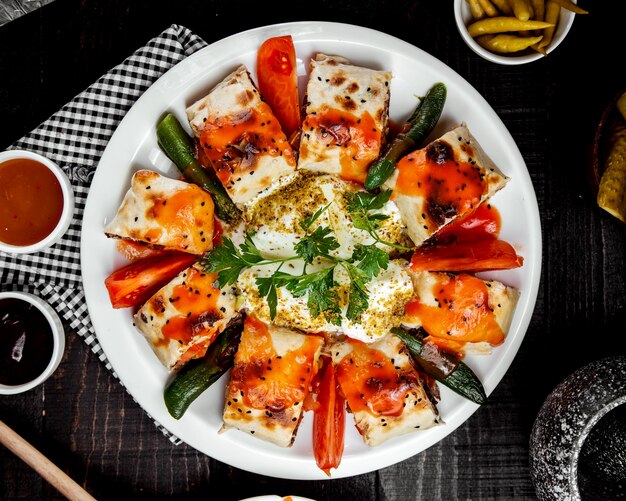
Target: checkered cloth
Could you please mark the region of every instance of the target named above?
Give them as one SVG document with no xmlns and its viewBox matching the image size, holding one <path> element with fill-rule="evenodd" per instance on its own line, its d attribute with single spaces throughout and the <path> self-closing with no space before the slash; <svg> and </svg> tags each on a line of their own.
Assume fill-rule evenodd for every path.
<svg viewBox="0 0 626 501">
<path fill-rule="evenodd" d="M 60 242 L 48 249 L 32 255 L 12 255 L 0 252 L 0 290 L 14 290 L 18 288 L 35 294 L 48 301 L 65 320 L 71 329 L 79 334 L 111 372 L 117 377 L 100 346 L 88 313 L 81 277 L 80 260 L 80 245 L 82 218 L 89 188 L 97 165 L 111 136 L 124 116 L 145 90 L 170 68 L 206 45 L 205 41 L 182 26 L 172 25 L 69 102 L 47 120 L 13 145 L 9 149 L 25 149 L 44 155 L 59 164 L 69 177 L 75 196 L 75 213 L 69 229 Z M 155 421 L 158 428 L 176 445 L 182 441 Z"/>
</svg>

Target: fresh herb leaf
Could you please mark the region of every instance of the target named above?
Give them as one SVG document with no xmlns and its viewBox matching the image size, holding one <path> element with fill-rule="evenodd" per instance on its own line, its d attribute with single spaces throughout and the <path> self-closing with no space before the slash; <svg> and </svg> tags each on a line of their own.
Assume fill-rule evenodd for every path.
<svg viewBox="0 0 626 501">
<path fill-rule="evenodd" d="M 334 271 L 336 264 L 312 273 L 300 275 L 293 275 L 286 273 L 277 271 L 271 278 L 273 278 L 273 286 L 278 287 L 284 286 L 292 293 L 294 297 L 301 297 L 308 293 L 307 305 L 313 317 L 318 317 L 321 313 L 330 322 L 337 325 L 341 325 L 341 310 L 339 306 L 339 300 L 336 289 L 338 285 L 334 280 Z M 266 286 L 263 292 L 259 289 L 261 295 L 266 291 L 271 292 L 270 286 Z M 256 283 L 259 284 L 259 278 Z"/>
<path fill-rule="evenodd" d="M 267 260 L 263 257 L 252 239 L 253 233 L 247 233 L 242 244 L 237 249 L 232 240 L 227 237 L 222 238 L 222 243 L 215 247 L 208 255 L 200 261 L 203 266 L 205 271 L 218 273 L 217 281 L 221 289 L 227 285 L 233 285 L 243 270 L 251 266 L 268 264 L 278 261 L 274 260 Z M 290 257 L 285 260 L 291 260 Z"/>
<path fill-rule="evenodd" d="M 353 322 L 359 322 L 361 315 L 369 306 L 367 285 L 368 279 L 366 273 L 362 270 L 351 264 L 345 262 L 344 268 L 348 273 L 350 280 L 349 296 L 348 307 L 346 313 L 346 317 Z"/>
<path fill-rule="evenodd" d="M 242 259 L 246 262 L 250 264 L 255 264 L 259 262 L 265 260 L 258 249 L 252 239 L 253 233 L 247 232 L 244 241 L 240 246 L 241 254 Z"/>
<path fill-rule="evenodd" d="M 366 246 L 358 243 L 355 247 L 352 257 L 352 262 L 357 263 L 356 267 L 362 270 L 369 280 L 379 275 L 381 269 L 387 270 L 389 262 L 389 255 L 384 251 L 373 245 Z"/>
<path fill-rule="evenodd" d="M 319 279 L 310 282 L 307 287 L 308 297 L 307 304 L 312 316 L 317 317 L 321 312 L 326 320 L 336 325 L 341 325 L 341 310 L 339 306 L 339 298 L 337 292 L 337 284 L 334 280 L 334 270 L 335 266 L 320 271 L 327 273 L 318 275 Z"/>
<path fill-rule="evenodd" d="M 334 269 L 336 265 L 334 265 L 315 272 L 296 276 L 294 275 L 282 274 L 281 279 L 286 288 L 296 297 L 300 297 L 306 294 L 311 285 L 319 281 L 326 280 L 329 274 L 332 278 Z"/>
<path fill-rule="evenodd" d="M 313 214 L 309 216 L 304 218 L 299 224 L 304 231 L 308 233 L 312 225 L 330 206 L 333 202 L 329 202 L 327 205 L 319 209 Z"/>
<path fill-rule="evenodd" d="M 347 203 L 346 207 L 349 213 L 366 212 L 373 210 L 382 209 L 390 198 L 392 191 L 390 190 L 386 190 L 376 194 L 370 193 L 365 191 L 349 192 L 345 193 L 345 196 Z"/>
<path fill-rule="evenodd" d="M 262 297 L 266 298 L 269 307 L 271 320 L 275 319 L 277 308 L 277 295 L 275 274 L 269 277 L 257 277 L 255 281 L 258 288 L 259 294 Z"/>
<path fill-rule="evenodd" d="M 217 279 L 220 289 L 227 285 L 233 285 L 243 270 L 249 266 L 239 253 L 234 244 L 229 238 L 224 237 L 221 244 L 214 248 L 212 252 L 205 258 L 201 260 L 205 271 L 210 272 L 218 272 L 218 277 Z"/>
<path fill-rule="evenodd" d="M 345 194 L 346 200 L 346 207 L 348 211 L 352 216 L 352 222 L 356 228 L 366 231 L 378 240 L 377 234 L 375 236 L 375 231 L 380 228 L 380 223 L 389 217 L 383 214 L 370 214 L 369 211 L 381 209 L 390 198 L 391 190 L 383 191 L 376 195 L 368 192 L 349 192 Z"/>
<path fill-rule="evenodd" d="M 344 194 L 346 202 L 346 208 L 351 215 L 353 225 L 358 229 L 365 231 L 377 242 L 402 251 L 410 251 L 411 249 L 407 247 L 382 240 L 376 232 L 381 226 L 381 222 L 389 218 L 389 216 L 379 213 L 370 214 L 370 211 L 382 209 L 391 196 L 391 190 L 385 190 L 377 194 L 373 194 L 368 192 L 349 192 Z"/>
<path fill-rule="evenodd" d="M 331 235 L 332 231 L 328 227 L 318 226 L 313 233 L 304 237 L 295 245 L 294 249 L 297 255 L 301 257 L 307 264 L 312 264 L 315 257 L 320 256 L 326 256 L 330 251 L 338 248 L 339 244 L 335 237 Z"/>
</svg>

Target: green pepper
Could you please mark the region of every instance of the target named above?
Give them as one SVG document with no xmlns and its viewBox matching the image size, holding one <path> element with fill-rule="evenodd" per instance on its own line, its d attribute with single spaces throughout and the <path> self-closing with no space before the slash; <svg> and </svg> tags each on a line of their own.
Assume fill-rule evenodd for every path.
<svg viewBox="0 0 626 501">
<path fill-rule="evenodd" d="M 445 102 L 447 94 L 446 86 L 442 83 L 436 83 L 428 92 L 418 105 L 406 123 L 403 129 L 407 129 L 406 132 L 401 132 L 389 145 L 385 152 L 369 169 L 365 183 L 365 189 L 372 190 L 378 188 L 391 176 L 395 168 L 395 164 L 405 155 L 418 148 L 421 144 L 432 131 L 440 118 Z"/>
<path fill-rule="evenodd" d="M 238 347 L 243 328 L 243 324 L 239 322 L 229 326 L 212 342 L 203 358 L 190 361 L 179 371 L 165 389 L 164 394 L 164 400 L 169 413 L 176 419 L 180 419 L 193 401 L 223 375 L 233 365 L 234 357 Z"/>
<path fill-rule="evenodd" d="M 427 353 L 425 349 L 426 344 L 418 337 L 400 328 L 394 328 L 390 331 L 404 342 L 414 359 L 427 374 L 464 397 L 478 404 L 485 404 L 487 397 L 481 382 L 469 367 L 452 354 L 441 351 Z"/>
<path fill-rule="evenodd" d="M 157 124 L 157 138 L 159 146 L 177 166 L 188 181 L 197 185 L 209 192 L 214 202 L 217 216 L 227 223 L 233 223 L 239 218 L 240 212 L 232 201 L 221 183 L 213 171 L 202 167 L 194 155 L 194 146 L 192 140 L 174 115 L 168 114 Z"/>
</svg>

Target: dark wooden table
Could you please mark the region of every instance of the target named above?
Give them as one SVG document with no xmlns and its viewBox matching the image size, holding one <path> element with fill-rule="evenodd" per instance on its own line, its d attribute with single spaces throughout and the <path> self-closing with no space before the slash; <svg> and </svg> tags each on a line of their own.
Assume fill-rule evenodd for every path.
<svg viewBox="0 0 626 501">
<path fill-rule="evenodd" d="M 454 23 L 452 2 L 418 0 L 319 2 L 302 7 L 296 2 L 243 2 L 134 0 L 59 0 L 0 28 L 0 150 L 24 135 L 98 77 L 172 23 L 183 24 L 210 42 L 252 27 L 286 21 L 315 19 L 352 23 L 384 31 L 412 43 L 443 61 L 475 86 L 498 113 L 517 142 L 531 174 L 540 207 L 544 247 L 541 285 L 534 316 L 516 359 L 485 405 L 451 435 L 426 451 L 394 466 L 352 478 L 313 482 L 289 481 L 255 475 L 216 461 L 183 444 L 174 447 L 78 337 L 67 328 L 67 349 L 59 370 L 44 385 L 19 396 L 0 396 L 0 418 L 30 441 L 98 499 L 144 498 L 237 499 L 260 494 L 295 494 L 318 499 L 360 499 L 367 500 L 535 498 L 528 467 L 528 440 L 533 421 L 544 399 L 561 380 L 577 368 L 596 359 L 626 351 L 626 228 L 596 206 L 586 183 L 587 152 L 597 119 L 605 102 L 626 84 L 619 76 L 622 70 L 625 8 L 616 2 L 579 1 L 592 14 L 578 17 L 567 40 L 548 58 L 525 66 L 499 66 L 478 58 L 461 40 Z M 5 449 L 0 448 L 0 499 L 59 499 L 60 495 L 27 466 Z"/>
</svg>

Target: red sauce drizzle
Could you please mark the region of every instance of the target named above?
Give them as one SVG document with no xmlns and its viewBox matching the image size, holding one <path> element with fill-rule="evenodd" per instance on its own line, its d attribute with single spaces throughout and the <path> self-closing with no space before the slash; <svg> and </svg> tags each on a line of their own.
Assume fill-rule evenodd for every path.
<svg viewBox="0 0 626 501">
<path fill-rule="evenodd" d="M 211 343 L 217 332 L 212 326 L 205 327 L 202 322 L 221 319 L 223 315 L 217 309 L 217 301 L 221 290 L 213 288 L 213 284 L 217 278 L 217 273 L 203 273 L 194 267 L 188 269 L 184 284 L 180 284 L 175 287 L 169 300 L 181 315 L 169 319 L 162 329 L 162 333 L 165 339 L 179 341 L 186 345 L 196 336 L 201 336 L 213 334 L 203 346 L 207 347 Z M 162 300 L 160 294 L 157 300 Z"/>
<path fill-rule="evenodd" d="M 146 217 L 150 220 L 158 221 L 159 227 L 152 228 L 146 232 L 144 238 L 149 242 L 156 242 L 161 236 L 164 228 L 170 236 L 172 241 L 167 245 L 184 249 L 192 245 L 196 249 L 210 249 L 213 236 L 214 210 L 214 204 L 209 194 L 197 186 L 190 185 L 187 189 L 177 191 L 173 195 L 161 198 L 155 198 L 151 207 L 147 210 Z"/>
<path fill-rule="evenodd" d="M 479 205 L 482 196 L 487 190 L 487 185 L 483 180 L 484 176 L 480 168 L 471 163 L 459 162 L 455 160 L 452 148 L 444 142 L 436 141 L 425 148 L 414 152 L 406 156 L 397 163 L 398 176 L 395 188 L 395 192 L 414 197 L 422 197 L 425 202 L 425 210 L 422 219 L 430 232 L 434 232 L 444 224 L 445 220 L 455 216 L 463 216 Z M 438 149 L 442 149 L 445 154 L 439 154 Z"/>
<path fill-rule="evenodd" d="M 213 233 L 212 242 L 214 248 L 222 242 L 223 228 L 218 218 L 214 216 L 213 229 Z"/>
<path fill-rule="evenodd" d="M 308 115 L 303 124 L 303 135 L 317 133 L 318 140 L 328 145 L 342 148 L 340 153 L 341 177 L 346 180 L 364 183 L 366 178 L 369 165 L 378 157 L 380 151 L 382 135 L 373 117 L 367 112 L 358 117 L 353 114 L 333 109 Z"/>
<path fill-rule="evenodd" d="M 200 143 L 205 159 L 210 161 L 221 182 L 226 186 L 232 178 L 242 174 L 251 175 L 256 164 L 255 160 L 257 155 L 283 156 L 289 165 L 295 166 L 296 162 L 293 152 L 279 123 L 266 103 L 262 102 L 256 108 L 248 110 L 238 116 L 220 117 L 213 121 L 207 121 L 201 134 Z"/>
<path fill-rule="evenodd" d="M 497 239 L 501 228 L 501 217 L 498 210 L 489 204 L 483 203 L 474 211 L 461 218 L 454 221 L 442 228 L 434 237 L 434 242 L 438 244 L 444 244 L 456 242 L 469 242 L 487 239 Z"/>
<path fill-rule="evenodd" d="M 354 349 L 344 357 L 336 367 L 336 374 L 344 394 L 352 412 L 366 411 L 376 416 L 398 416 L 402 414 L 407 392 L 416 386 L 415 376 L 410 372 L 397 370 L 393 363 L 383 352 L 371 348 L 365 343 L 355 340 L 348 340 Z"/>
<path fill-rule="evenodd" d="M 280 356 L 276 352 L 268 326 L 254 317 L 248 316 L 245 321 L 244 328 L 233 368 L 230 393 L 241 395 L 246 405 L 256 409 L 266 409 L 270 412 L 279 412 L 291 407 L 297 402 L 301 404 L 308 393 L 312 378 L 315 372 L 313 365 L 315 354 L 322 343 L 322 337 L 308 335 L 303 338 L 303 344 L 294 351 L 288 351 Z"/>
<path fill-rule="evenodd" d="M 405 310 L 408 315 L 418 317 L 422 320 L 422 326 L 429 335 L 429 340 L 445 348 L 459 349 L 465 342 L 487 342 L 495 346 L 503 342 L 504 334 L 497 322 L 494 313 L 488 301 L 488 290 L 486 284 L 481 280 L 469 274 L 461 274 L 456 276 L 449 276 L 433 287 L 433 293 L 438 306 L 427 305 L 420 302 L 418 298 L 414 298 L 405 305 Z"/>
</svg>

